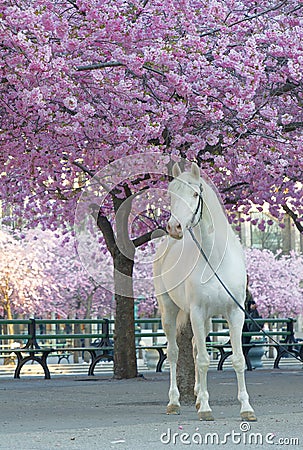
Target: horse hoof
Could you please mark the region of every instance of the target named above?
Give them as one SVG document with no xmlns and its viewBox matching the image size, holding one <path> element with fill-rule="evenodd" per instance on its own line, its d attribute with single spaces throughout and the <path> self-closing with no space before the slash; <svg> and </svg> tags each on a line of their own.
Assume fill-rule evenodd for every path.
<svg viewBox="0 0 303 450">
<path fill-rule="evenodd" d="M 172 404 L 167 406 L 166 414 L 171 415 L 179 415 L 180 413 L 180 406 Z"/>
<path fill-rule="evenodd" d="M 257 421 L 257 419 L 253 411 L 249 411 L 245 412 L 242 412 L 241 415 L 241 419 L 244 421 Z"/>
<path fill-rule="evenodd" d="M 214 421 L 214 418 L 211 411 L 205 411 L 203 412 L 199 412 L 198 415 L 200 421 Z"/>
</svg>

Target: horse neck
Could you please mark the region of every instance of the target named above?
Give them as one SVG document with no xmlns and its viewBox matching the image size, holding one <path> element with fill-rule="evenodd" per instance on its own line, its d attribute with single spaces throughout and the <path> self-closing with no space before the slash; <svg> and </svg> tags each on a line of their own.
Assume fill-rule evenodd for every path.
<svg viewBox="0 0 303 450">
<path fill-rule="evenodd" d="M 201 219 L 194 229 L 194 231 L 196 238 L 206 253 L 211 253 L 213 258 L 221 258 L 226 250 L 226 246 L 230 243 L 233 233 L 224 211 L 215 192 L 208 185 L 203 187 L 203 198 L 204 202 L 203 207 L 203 211 Z"/>
</svg>

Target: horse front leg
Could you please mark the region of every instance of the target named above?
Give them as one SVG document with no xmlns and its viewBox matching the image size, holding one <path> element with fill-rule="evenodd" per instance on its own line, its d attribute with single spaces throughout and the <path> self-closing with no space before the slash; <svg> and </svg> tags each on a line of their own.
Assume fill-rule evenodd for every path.
<svg viewBox="0 0 303 450">
<path fill-rule="evenodd" d="M 240 413 L 242 420 L 249 421 L 257 421 L 254 411 L 249 401 L 249 396 L 246 388 L 245 375 L 245 359 L 243 354 L 241 337 L 242 335 L 243 319 L 244 319 L 242 311 L 234 311 L 228 319 L 232 349 L 232 364 L 234 369 L 236 373 L 238 385 L 238 399 L 241 405 Z"/>
<path fill-rule="evenodd" d="M 167 355 L 170 367 L 170 382 L 169 397 L 169 401 L 166 412 L 168 414 L 180 414 L 180 403 L 179 401 L 180 395 L 177 384 L 176 370 L 177 366 L 178 354 L 179 350 L 176 341 L 176 335 L 172 329 L 170 331 L 170 338 L 168 337 L 168 333 L 166 333 L 167 339 L 168 340 Z"/>
<path fill-rule="evenodd" d="M 208 333 L 208 328 L 201 318 L 201 314 L 197 314 L 196 312 L 191 312 L 191 320 L 194 337 L 195 348 L 194 353 L 196 353 L 195 361 L 196 379 L 195 390 L 198 389 L 197 392 L 196 407 L 198 411 L 198 416 L 200 420 L 206 421 L 210 421 L 214 420 L 211 409 L 209 405 L 209 396 L 207 388 L 207 374 L 210 362 L 209 354 L 208 354 L 206 346 L 206 336 Z"/>
<path fill-rule="evenodd" d="M 179 351 L 176 340 L 177 336 L 177 329 L 176 325 L 179 308 L 173 303 L 168 294 L 164 294 L 158 300 L 161 311 L 162 324 L 167 340 L 167 357 L 170 368 L 170 378 L 169 401 L 166 412 L 168 414 L 180 414 L 180 401 L 179 403 L 180 394 L 177 385 L 177 378 L 176 374 L 178 355 Z"/>
<path fill-rule="evenodd" d="M 199 373 L 196 362 L 197 352 L 197 348 L 195 343 L 195 339 L 193 336 L 192 341 L 193 357 L 195 369 L 195 377 L 194 394 L 197 398 L 200 388 L 200 384 Z M 208 336 L 208 335 L 211 330 L 212 325 L 211 320 L 210 318 L 205 324 L 205 335 Z"/>
</svg>

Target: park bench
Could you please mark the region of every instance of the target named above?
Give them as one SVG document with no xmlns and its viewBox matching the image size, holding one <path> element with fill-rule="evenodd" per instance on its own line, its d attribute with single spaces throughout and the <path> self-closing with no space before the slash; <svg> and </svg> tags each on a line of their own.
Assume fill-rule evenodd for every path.
<svg viewBox="0 0 303 450">
<path fill-rule="evenodd" d="M 48 365 L 48 358 L 50 355 L 58 357 L 58 362 L 61 362 L 63 358 L 68 359 L 73 352 L 82 352 L 87 351 L 90 355 L 90 364 L 88 374 L 91 375 L 96 364 L 103 359 L 112 360 L 112 347 L 107 346 L 109 333 L 107 329 L 108 325 L 107 319 L 65 320 L 56 320 L 30 319 L 26 320 L 0 320 L 0 324 L 1 328 L 12 325 L 27 326 L 27 333 L 20 334 L 16 333 L 12 334 L 6 333 L 1 333 L 0 338 L 3 345 L 0 353 L 2 356 L 16 354 L 17 361 L 14 378 L 20 378 L 21 370 L 25 364 L 31 361 L 40 364 L 44 372 L 45 379 L 50 379 L 50 373 Z M 86 326 L 93 324 L 99 325 L 104 329 L 100 332 L 66 333 L 37 333 L 37 329 L 42 325 L 70 325 Z M 102 340 L 99 347 L 91 345 L 87 346 L 81 344 L 81 340 L 86 340 L 98 339 Z M 20 347 L 10 346 L 6 342 L 20 343 Z M 98 354 L 98 349 L 102 349 L 101 354 Z M 78 341 L 79 345 L 73 345 Z"/>
<path fill-rule="evenodd" d="M 24 365 L 31 361 L 40 364 L 43 370 L 46 379 L 50 379 L 50 373 L 48 365 L 48 360 L 49 356 L 58 357 L 59 364 L 64 358 L 69 361 L 71 354 L 77 352 L 81 353 L 88 352 L 90 357 L 90 364 L 88 368 L 88 375 L 94 375 L 94 371 L 97 364 L 101 361 L 113 361 L 113 354 L 114 350 L 113 341 L 113 333 L 110 333 L 110 324 L 113 325 L 115 321 L 107 319 L 55 319 L 51 320 L 47 319 L 29 319 L 27 320 L 0 320 L 0 326 L 17 325 L 27 326 L 27 333 L 21 334 L 1 334 L 0 338 L 2 342 L 21 342 L 20 348 L 13 348 L 6 344 L 7 348 L 2 350 L 2 354 L 15 354 L 17 358 L 17 363 L 14 375 L 14 378 L 20 378 L 20 374 Z M 140 350 L 155 349 L 159 355 L 159 360 L 157 364 L 157 371 L 161 371 L 162 365 L 166 358 L 164 351 L 166 348 L 166 343 L 155 345 L 140 345 L 139 342 L 142 338 L 150 338 L 156 341 L 160 337 L 165 338 L 164 332 L 155 332 L 147 330 L 141 333 L 137 326 L 135 336 L 137 344 L 135 349 Z M 102 330 L 95 333 L 91 332 L 68 333 L 66 332 L 39 333 L 38 330 L 44 326 L 75 326 L 82 327 L 94 325 L 101 326 Z M 136 319 L 137 325 L 147 323 L 155 327 L 161 323 L 161 319 Z M 83 345 L 84 340 L 89 341 L 89 345 Z M 95 340 L 99 342 L 91 342 Z"/>
<path fill-rule="evenodd" d="M 107 319 L 56 319 L 52 320 L 36 319 L 26 320 L 0 320 L 0 328 L 11 325 L 19 325 L 27 328 L 27 332 L 11 334 L 2 332 L 0 338 L 2 345 L 0 352 L 2 356 L 15 354 L 17 358 L 17 363 L 14 375 L 15 378 L 20 378 L 21 369 L 28 362 L 37 362 L 43 368 L 45 378 L 49 380 L 50 376 L 48 364 L 49 355 L 58 357 L 58 362 L 65 358 L 68 362 L 71 354 L 78 352 L 88 352 L 90 357 L 90 364 L 88 370 L 88 375 L 94 375 L 95 366 L 101 361 L 113 361 L 114 346 L 113 341 L 113 335 L 110 331 L 110 326 L 114 326 L 114 321 Z M 249 353 L 252 348 L 260 346 L 269 348 L 274 347 L 277 353 L 274 363 L 274 368 L 279 368 L 279 363 L 282 357 L 288 356 L 287 350 L 293 355 L 299 357 L 303 362 L 303 342 L 297 342 L 294 333 L 294 327 L 295 319 L 287 318 L 266 318 L 257 320 L 260 324 L 269 323 L 270 329 L 268 335 L 280 340 L 282 347 L 271 341 L 252 341 L 248 344 L 242 345 L 248 370 L 252 370 L 252 366 Z M 156 366 L 156 371 L 161 373 L 164 362 L 167 358 L 166 350 L 167 346 L 164 332 L 161 328 L 161 318 L 154 319 L 135 319 L 136 327 L 135 334 L 137 351 L 152 349 L 158 351 L 158 360 Z M 214 318 L 212 321 L 214 330 L 209 335 L 207 346 L 209 352 L 214 352 L 218 360 L 217 370 L 222 370 L 225 362 L 232 353 L 229 338 L 229 332 L 225 319 Z M 45 325 L 54 327 L 65 326 L 84 327 L 84 331 L 74 332 L 67 332 L 57 331 L 42 334 L 36 331 Z M 243 333 L 243 336 L 262 337 L 261 331 Z M 101 330 L 86 332 L 85 328 L 93 326 L 101 327 Z M 9 342 L 18 342 L 21 346 L 12 348 Z M 144 324 L 148 324 L 153 329 L 144 329 Z M 143 342 L 147 337 L 151 343 Z M 217 327 L 223 328 L 216 332 Z M 82 342 L 90 343 L 86 345 Z"/>
<path fill-rule="evenodd" d="M 251 342 L 247 344 L 242 344 L 243 351 L 246 363 L 247 370 L 251 371 L 253 368 L 249 353 L 252 348 L 263 347 L 268 349 L 272 346 L 276 351 L 273 367 L 278 369 L 281 358 L 289 356 L 289 353 L 295 357 L 299 357 L 303 363 L 303 341 L 299 342 L 295 337 L 294 332 L 294 324 L 296 320 L 292 318 L 263 318 L 255 320 L 262 326 L 266 323 L 271 327 L 266 332 L 268 336 L 272 337 L 276 342 L 273 341 L 269 338 L 264 339 L 264 334 L 260 331 L 243 332 L 242 336 L 248 337 L 252 338 Z M 209 352 L 214 352 L 215 356 L 218 361 L 217 369 L 222 371 L 225 362 L 232 354 L 232 350 L 230 340 L 229 329 L 226 328 L 219 331 L 213 331 L 209 333 L 206 344 Z M 158 348 L 155 346 L 159 353 L 159 358 L 156 371 L 161 373 L 163 364 L 168 356 L 164 352 L 166 345 L 162 345 Z M 213 318 L 212 323 L 213 327 L 218 325 L 227 326 L 226 319 Z M 163 336 L 163 333 L 149 333 L 155 336 Z M 246 323 L 251 323 L 250 319 L 246 319 Z M 225 338 L 225 342 L 221 341 Z M 252 339 L 256 338 L 259 340 Z"/>
<path fill-rule="evenodd" d="M 303 342 L 299 342 L 295 337 L 294 332 L 294 324 L 296 320 L 292 318 L 262 318 L 254 320 L 261 326 L 267 323 L 269 328 L 266 332 L 267 337 L 260 331 L 243 332 L 242 337 L 250 337 L 253 339 L 247 344 L 242 344 L 243 351 L 246 362 L 247 370 L 251 371 L 253 368 L 249 354 L 252 348 L 263 347 L 268 349 L 272 347 L 276 350 L 276 355 L 273 366 L 275 368 L 279 368 L 279 364 L 282 358 L 291 355 L 300 358 L 303 363 Z M 220 354 L 217 369 L 222 370 L 225 362 L 232 354 L 231 344 L 229 338 L 229 330 L 228 329 L 216 332 L 212 332 L 208 335 L 212 341 L 207 343 L 208 348 L 214 348 L 219 351 Z M 226 324 L 225 319 L 213 319 L 213 324 Z M 217 342 L 219 337 L 223 337 L 227 338 L 227 342 Z M 246 319 L 246 323 L 251 323 L 250 319 Z M 259 340 L 254 340 L 253 338 L 257 338 Z M 272 337 L 275 341 L 271 340 Z"/>
</svg>

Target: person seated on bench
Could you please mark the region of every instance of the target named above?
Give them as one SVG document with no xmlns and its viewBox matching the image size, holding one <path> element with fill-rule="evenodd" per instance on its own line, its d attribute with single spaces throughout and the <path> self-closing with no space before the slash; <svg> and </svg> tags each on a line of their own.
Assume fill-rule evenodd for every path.
<svg viewBox="0 0 303 450">
<path fill-rule="evenodd" d="M 245 307 L 246 311 L 250 314 L 251 317 L 255 319 L 262 318 L 258 311 L 256 302 L 255 302 L 251 293 L 248 287 L 249 283 L 249 277 L 247 274 L 246 296 L 245 303 Z M 255 323 L 247 323 L 245 322 L 243 326 L 242 333 L 245 332 L 251 332 L 258 331 L 259 329 Z M 243 336 L 243 333 L 242 335 L 242 344 L 249 344 L 252 336 Z M 261 328 L 263 328 L 263 323 L 262 325 L 260 324 Z"/>
</svg>

